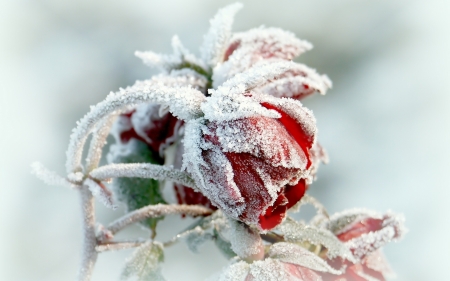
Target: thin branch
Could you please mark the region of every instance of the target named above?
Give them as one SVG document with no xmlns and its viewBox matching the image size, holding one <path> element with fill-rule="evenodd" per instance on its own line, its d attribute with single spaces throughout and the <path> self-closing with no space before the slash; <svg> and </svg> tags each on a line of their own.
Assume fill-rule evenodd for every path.
<svg viewBox="0 0 450 281">
<path fill-rule="evenodd" d="M 214 212 L 210 209 L 202 206 L 196 205 L 182 205 L 174 204 L 172 205 L 159 204 L 147 206 L 129 213 L 113 222 L 107 227 L 107 231 L 108 231 L 113 235 L 119 231 L 123 229 L 129 225 L 143 220 L 148 218 L 152 218 L 170 214 L 182 214 L 192 216 L 209 215 Z"/>
<path fill-rule="evenodd" d="M 88 153 L 86 160 L 86 174 L 97 168 L 101 158 L 102 154 L 102 148 L 106 143 L 106 139 L 108 136 L 111 128 L 118 115 L 117 112 L 108 116 L 101 122 L 98 125 L 95 133 L 93 134 Z"/>
<path fill-rule="evenodd" d="M 138 247 L 147 242 L 148 241 L 142 240 L 144 241 L 118 241 L 105 243 L 101 243 L 96 246 L 96 251 L 100 253 L 100 252 L 113 251 L 128 249 Z"/>
<path fill-rule="evenodd" d="M 63 186 L 71 188 L 76 188 L 80 187 L 78 185 L 73 183 L 67 179 L 62 177 L 55 172 L 49 170 L 40 163 L 38 162 L 34 162 L 31 166 L 32 170 L 32 174 L 37 175 L 35 176 L 44 182 L 49 185 L 58 186 Z"/>
<path fill-rule="evenodd" d="M 169 106 L 171 113 L 183 120 L 189 120 L 197 118 L 201 116 L 200 104 L 205 100 L 205 96 L 201 92 L 190 87 L 180 87 L 176 88 L 160 86 L 160 85 L 155 86 L 151 81 L 138 81 L 134 86 L 123 89 L 116 93 L 110 93 L 106 99 L 91 108 L 90 112 L 85 115 L 77 124 L 71 135 L 69 145 L 66 154 L 67 157 L 66 166 L 67 173 L 77 172 L 82 170 L 81 161 L 82 153 L 84 145 L 88 136 L 99 122 L 105 117 L 113 113 L 128 107 L 148 102 L 152 102 Z"/>
<path fill-rule="evenodd" d="M 96 249 L 97 243 L 95 231 L 95 220 L 94 199 L 90 191 L 87 186 L 82 186 L 80 190 L 81 196 L 82 209 L 83 217 L 83 235 L 84 239 L 83 243 L 82 258 L 80 270 L 79 269 L 78 281 L 90 281 L 92 273 L 97 257 L 97 253 Z"/>
<path fill-rule="evenodd" d="M 90 173 L 90 176 L 95 179 L 101 181 L 113 178 L 123 177 L 127 177 L 150 178 L 158 180 L 170 180 L 192 188 L 197 189 L 194 180 L 186 173 L 171 167 L 151 164 L 140 164 L 136 163 L 130 164 L 112 164 L 100 167 L 94 170 Z"/>
</svg>

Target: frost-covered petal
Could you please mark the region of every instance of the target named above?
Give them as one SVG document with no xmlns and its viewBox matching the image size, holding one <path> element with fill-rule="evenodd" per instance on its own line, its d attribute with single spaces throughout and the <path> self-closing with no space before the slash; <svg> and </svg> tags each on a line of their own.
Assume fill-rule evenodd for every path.
<svg viewBox="0 0 450 281">
<path fill-rule="evenodd" d="M 297 39 L 293 33 L 276 28 L 270 28 L 260 27 L 249 31 L 235 34 L 231 40 L 224 54 L 223 63 L 215 67 L 213 76 L 214 86 L 218 86 L 231 77 L 248 69 L 259 61 L 264 60 L 273 59 L 290 60 L 302 53 L 312 48 L 312 45 L 308 42 Z"/>
<path fill-rule="evenodd" d="M 330 220 L 326 225 L 327 228 L 334 232 L 337 237 L 349 248 L 357 259 L 362 259 L 367 255 L 377 250 L 389 242 L 400 239 L 406 232 L 404 225 L 404 216 L 388 212 L 384 215 L 372 211 L 364 210 L 354 209 L 333 215 Z"/>
</svg>

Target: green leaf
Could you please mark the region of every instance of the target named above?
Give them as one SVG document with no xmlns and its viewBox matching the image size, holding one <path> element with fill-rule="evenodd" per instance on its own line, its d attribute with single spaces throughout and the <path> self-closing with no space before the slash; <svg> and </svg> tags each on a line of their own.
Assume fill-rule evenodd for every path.
<svg viewBox="0 0 450 281">
<path fill-rule="evenodd" d="M 164 261 L 164 249 L 162 243 L 150 241 L 137 248 L 130 258 L 126 261 L 125 266 L 121 275 L 121 280 L 128 280 L 131 278 L 136 281 L 165 281 L 165 278 L 162 276 L 161 271 L 160 263 Z"/>
<path fill-rule="evenodd" d="M 129 212 L 149 205 L 153 205 L 161 203 L 166 204 L 161 192 L 158 180 L 138 178 L 117 178 L 115 181 L 116 190 L 118 194 L 118 200 L 126 204 Z M 123 150 L 116 153 L 112 162 L 117 163 L 141 163 L 162 164 L 158 154 L 150 149 L 148 145 L 138 140 L 133 139 L 123 146 Z M 156 226 L 158 221 L 163 219 L 163 217 L 157 218 L 150 218 L 140 222 L 143 226 L 150 228 L 154 237 Z"/>
<path fill-rule="evenodd" d="M 230 259 L 236 256 L 236 254 L 231 248 L 231 243 L 223 238 L 222 237 L 215 228 L 214 230 L 214 235 L 215 239 L 214 240 L 215 244 L 224 256 L 228 259 Z"/>
</svg>

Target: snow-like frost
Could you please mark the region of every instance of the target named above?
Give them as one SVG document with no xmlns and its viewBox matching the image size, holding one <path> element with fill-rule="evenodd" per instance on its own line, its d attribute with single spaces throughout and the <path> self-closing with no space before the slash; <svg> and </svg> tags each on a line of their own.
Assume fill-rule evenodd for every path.
<svg viewBox="0 0 450 281">
<path fill-rule="evenodd" d="M 386 226 L 380 230 L 362 234 L 361 236 L 357 237 L 345 242 L 346 247 L 352 250 L 353 254 L 357 259 L 361 259 L 366 255 L 380 248 L 391 241 L 395 240 L 396 236 L 396 232 L 393 226 Z"/>
<path fill-rule="evenodd" d="M 209 279 L 206 280 L 208 281 L 244 281 L 248 280 L 246 278 L 249 273 L 250 268 L 249 264 L 243 261 L 239 261 L 224 268 L 221 273 L 217 278 L 217 276 Z"/>
<path fill-rule="evenodd" d="M 121 280 L 149 281 L 164 281 L 165 279 L 161 274 L 161 269 L 160 264 L 163 260 L 163 245 L 158 242 L 154 242 L 150 241 L 137 248 L 130 258 L 126 262 L 125 267 L 123 271 L 121 276 Z"/>
<path fill-rule="evenodd" d="M 194 181 L 190 177 L 187 173 L 181 171 L 173 168 L 169 166 L 163 166 L 154 164 L 144 163 L 122 163 L 118 164 L 111 164 L 97 168 L 90 173 L 90 176 L 98 180 L 105 180 L 113 178 L 124 177 L 150 178 L 158 180 L 169 180 L 177 182 L 192 188 L 197 189 Z"/>
<path fill-rule="evenodd" d="M 80 186 L 75 184 L 62 177 L 55 172 L 51 171 L 44 167 L 41 163 L 37 162 L 33 162 L 31 166 L 32 170 L 32 174 L 33 174 L 38 178 L 44 182 L 49 185 L 58 186 L 63 186 L 71 188 L 77 188 Z"/>
<path fill-rule="evenodd" d="M 275 229 L 283 235 L 286 241 L 295 243 L 300 242 L 306 241 L 315 245 L 322 245 L 327 248 L 327 255 L 329 258 L 340 257 L 344 258 L 350 261 L 355 261 L 354 257 L 348 247 L 342 242 L 332 233 L 328 230 L 315 227 L 310 225 L 306 225 L 300 222 L 295 221 L 289 217 Z"/>
<path fill-rule="evenodd" d="M 86 173 L 88 173 L 97 167 L 100 162 L 102 154 L 102 150 L 105 144 L 106 144 L 106 140 L 115 121 L 118 115 L 113 113 L 112 114 L 104 118 L 104 120 L 98 124 L 94 130 L 88 153 L 86 160 Z"/>
<path fill-rule="evenodd" d="M 369 217 L 375 219 L 382 219 L 382 215 L 374 211 L 368 210 L 367 209 L 353 208 L 354 209 L 343 210 L 345 211 L 334 213 L 324 225 L 323 227 L 328 229 L 337 235 L 341 233 L 346 231 L 350 226 L 353 223 Z"/>
<path fill-rule="evenodd" d="M 231 36 L 231 29 L 234 19 L 234 15 L 244 6 L 240 3 L 234 3 L 223 8 L 219 10 L 215 16 L 210 21 L 210 27 L 206 35 L 205 35 L 203 43 L 200 49 L 202 54 L 202 58 L 207 66 L 214 67 L 218 63 L 222 62 L 227 45 Z"/>
<path fill-rule="evenodd" d="M 264 248 L 261 237 L 257 231 L 251 229 L 243 223 L 230 219 L 229 223 L 230 227 L 228 234 L 231 244 L 231 248 L 239 257 L 244 258 L 255 256 L 259 256 L 264 255 Z"/>
<path fill-rule="evenodd" d="M 292 243 L 280 242 L 272 245 L 269 252 L 269 257 L 279 260 L 286 263 L 290 263 L 302 266 L 316 271 L 327 272 L 334 274 L 342 274 L 342 270 L 337 270 L 333 268 L 324 260 L 319 257 L 315 254 L 309 251 L 298 245 Z"/>
<path fill-rule="evenodd" d="M 244 32 L 234 34 L 230 41 L 225 62 L 217 65 L 214 69 L 213 81 L 215 86 L 222 84 L 226 80 L 241 72 L 246 70 L 259 61 L 272 59 L 283 60 L 290 60 L 304 52 L 312 48 L 312 46 L 309 42 L 297 39 L 293 33 L 276 28 L 270 28 L 260 27 Z"/>
<path fill-rule="evenodd" d="M 84 182 L 84 184 L 86 184 L 93 195 L 96 198 L 107 207 L 112 209 L 116 209 L 117 205 L 114 203 L 114 199 L 113 194 L 106 186 L 99 182 L 97 182 L 91 179 L 87 178 Z"/>
<path fill-rule="evenodd" d="M 188 247 L 192 252 L 197 253 L 199 252 L 199 248 L 207 242 L 213 239 L 213 235 L 210 233 L 201 228 L 201 227 L 198 226 L 188 232 L 185 236 L 185 239 Z"/>
<path fill-rule="evenodd" d="M 105 117 L 119 110 L 126 108 L 126 106 L 135 105 L 147 102 L 153 102 L 169 106 L 170 112 L 175 116 L 181 119 L 186 120 L 197 118 L 202 115 L 200 108 L 200 104 L 204 101 L 205 97 L 201 92 L 190 87 L 169 87 L 161 85 L 156 85 L 150 80 L 138 81 L 133 86 L 123 89 L 116 93 L 110 93 L 105 100 L 92 107 L 89 113 L 84 116 L 81 120 L 77 122 L 77 127 L 72 131 L 68 149 L 66 153 L 67 157 L 66 168 L 68 173 L 75 172 L 82 170 L 81 165 L 81 161 L 82 149 L 89 133 L 91 133 L 96 124 Z"/>
</svg>

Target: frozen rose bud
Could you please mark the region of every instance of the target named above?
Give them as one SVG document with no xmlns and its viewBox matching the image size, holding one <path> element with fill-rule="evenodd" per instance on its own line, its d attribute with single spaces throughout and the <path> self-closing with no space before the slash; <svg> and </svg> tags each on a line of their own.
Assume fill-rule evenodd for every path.
<svg viewBox="0 0 450 281">
<path fill-rule="evenodd" d="M 161 157 L 164 149 L 176 140 L 178 130 L 182 124 L 182 121 L 173 116 L 171 113 L 162 111 L 160 106 L 155 104 L 145 104 L 138 107 L 134 110 L 126 114 L 121 115 L 115 132 L 122 143 L 126 143 L 131 139 L 137 139 L 145 143 L 150 147 L 152 151 L 158 152 Z"/>
<path fill-rule="evenodd" d="M 210 199 L 212 203 L 222 209 L 228 216 L 246 223 L 259 226 L 262 230 L 272 229 L 284 219 L 287 210 L 299 201 L 303 196 L 306 190 L 306 180 L 309 176 L 313 161 L 311 151 L 314 144 L 316 131 L 315 120 L 310 111 L 305 108 L 297 101 L 290 99 L 278 99 L 274 97 L 246 94 L 247 102 L 259 106 L 262 113 L 240 118 L 216 117 L 212 111 L 204 116 L 211 118 L 195 132 L 191 131 L 194 127 L 188 125 L 185 142 L 185 160 L 201 158 L 186 165 L 204 195 Z M 213 95 L 209 101 L 212 107 L 221 105 L 228 106 L 229 102 Z M 200 144 L 201 151 L 192 150 L 192 141 Z M 238 113 L 230 116 L 240 117 L 242 108 L 237 106 Z M 197 134 L 193 139 L 189 138 L 191 134 Z"/>
</svg>

